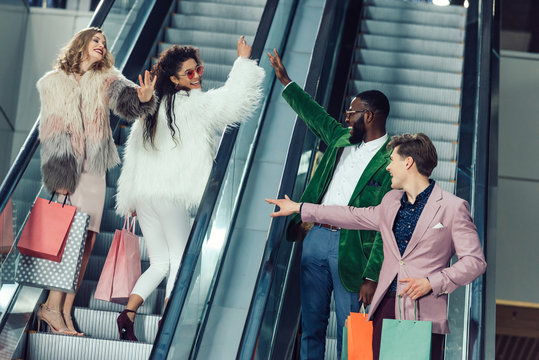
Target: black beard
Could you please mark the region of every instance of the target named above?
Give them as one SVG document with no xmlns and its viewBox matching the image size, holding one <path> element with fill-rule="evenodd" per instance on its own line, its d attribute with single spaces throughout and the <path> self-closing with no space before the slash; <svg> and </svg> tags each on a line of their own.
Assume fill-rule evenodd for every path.
<svg viewBox="0 0 539 360">
<path fill-rule="evenodd" d="M 349 140 L 351 144 L 357 144 L 361 143 L 364 139 L 365 137 L 365 133 L 364 114 L 362 114 L 361 118 L 358 119 L 354 124 L 352 128 L 352 134 Z"/>
</svg>

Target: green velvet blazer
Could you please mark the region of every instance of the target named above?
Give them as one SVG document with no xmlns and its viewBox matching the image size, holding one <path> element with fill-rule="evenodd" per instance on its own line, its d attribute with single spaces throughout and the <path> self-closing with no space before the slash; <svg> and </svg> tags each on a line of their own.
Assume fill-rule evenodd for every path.
<svg viewBox="0 0 539 360">
<path fill-rule="evenodd" d="M 332 117 L 295 83 L 290 83 L 283 92 L 282 96 L 316 136 L 327 144 L 327 148 L 300 200 L 301 202 L 320 203 L 330 183 L 334 171 L 344 147 L 353 145 L 349 142 L 350 135 L 349 130 Z M 380 232 L 368 231 L 348 230 L 344 229 L 340 231 L 338 268 L 342 285 L 350 292 L 358 292 L 365 277 L 377 281 L 383 260 L 383 246 Z M 360 178 L 349 202 L 348 206 L 363 207 L 379 205 L 384 195 L 391 189 L 391 178 L 389 173 L 385 170 L 390 161 L 390 152 L 386 148 L 387 142 L 374 156 Z M 292 217 L 289 227 L 295 227 L 302 221 L 298 213 Z M 293 231 L 287 231 L 289 241 L 296 241 L 292 238 Z"/>
</svg>

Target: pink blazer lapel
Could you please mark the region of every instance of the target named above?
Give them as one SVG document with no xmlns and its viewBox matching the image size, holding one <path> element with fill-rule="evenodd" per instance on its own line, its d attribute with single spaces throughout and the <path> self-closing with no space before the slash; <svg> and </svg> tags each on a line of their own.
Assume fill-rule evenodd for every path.
<svg viewBox="0 0 539 360">
<path fill-rule="evenodd" d="M 397 259 L 401 258 L 400 252 L 398 248 L 397 242 L 393 230 L 393 225 L 395 222 L 396 216 L 400 208 L 402 195 L 405 191 L 400 191 L 401 195 L 397 199 L 397 201 L 389 204 L 386 214 L 387 214 L 387 219 L 390 220 L 389 223 L 390 227 L 388 232 L 389 236 L 389 245 Z"/>
<path fill-rule="evenodd" d="M 428 229 L 439 210 L 441 206 L 440 200 L 442 200 L 442 190 L 436 183 L 423 210 L 417 223 L 411 239 L 403 255 L 403 258 L 407 256 L 417 245 L 425 233 Z"/>
</svg>

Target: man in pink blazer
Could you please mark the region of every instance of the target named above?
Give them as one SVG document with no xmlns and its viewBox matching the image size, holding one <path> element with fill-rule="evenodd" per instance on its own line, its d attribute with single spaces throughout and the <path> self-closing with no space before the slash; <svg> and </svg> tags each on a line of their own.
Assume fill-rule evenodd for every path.
<svg viewBox="0 0 539 360">
<path fill-rule="evenodd" d="M 437 164 L 436 150 L 429 138 L 423 134 L 393 136 L 388 145 L 393 150 L 390 164 L 387 168 L 392 177 L 392 189 L 401 189 L 388 192 L 378 207 L 358 208 L 343 206 L 327 206 L 304 203 L 296 203 L 288 199 L 266 200 L 278 206 L 280 211 L 272 213 L 271 217 L 288 215 L 299 212 L 304 222 L 317 222 L 329 224 L 343 228 L 380 231 L 383 239 L 384 259 L 379 278 L 379 282 L 371 304 L 369 319 L 373 320 L 373 350 L 375 360 L 379 357 L 382 319 L 398 317 L 398 304 L 395 300 L 396 295 L 402 295 L 403 319 L 414 319 L 414 301 L 418 301 L 418 320 L 432 321 L 432 359 L 443 359 L 444 335 L 448 333 L 447 308 L 448 294 L 460 286 L 470 283 L 486 270 L 486 264 L 476 229 L 473 223 L 467 202 L 441 189 L 429 176 Z M 450 267 L 450 259 L 456 253 L 459 260 Z"/>
</svg>

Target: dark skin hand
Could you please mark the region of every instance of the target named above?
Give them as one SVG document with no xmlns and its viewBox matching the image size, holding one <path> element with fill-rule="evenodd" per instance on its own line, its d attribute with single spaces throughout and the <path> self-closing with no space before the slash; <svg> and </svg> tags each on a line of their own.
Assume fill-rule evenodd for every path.
<svg viewBox="0 0 539 360">
<path fill-rule="evenodd" d="M 360 286 L 359 297 L 359 301 L 363 301 L 364 305 L 366 306 L 371 304 L 373 297 L 375 291 L 377 286 L 377 282 L 371 280 L 365 279 L 361 287 Z"/>
<path fill-rule="evenodd" d="M 287 84 L 291 82 L 291 80 L 288 75 L 284 66 L 281 61 L 280 57 L 276 49 L 274 49 L 274 55 L 272 55 L 269 51 L 267 54 L 269 58 L 270 62 L 272 66 L 275 70 L 276 76 L 281 83 L 286 86 Z"/>
</svg>

